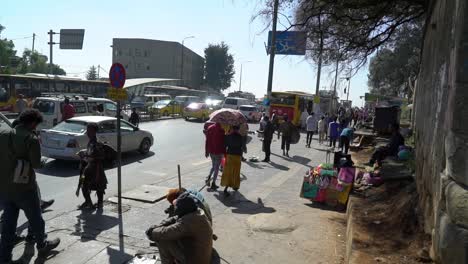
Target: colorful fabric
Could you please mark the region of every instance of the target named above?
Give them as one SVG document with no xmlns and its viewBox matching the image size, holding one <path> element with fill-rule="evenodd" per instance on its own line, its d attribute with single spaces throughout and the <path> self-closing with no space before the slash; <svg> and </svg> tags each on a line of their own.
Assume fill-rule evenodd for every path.
<svg viewBox="0 0 468 264">
<path fill-rule="evenodd" d="M 210 115 L 210 121 L 216 123 L 233 126 L 238 126 L 247 122 L 247 121 L 245 117 L 240 111 L 231 109 L 221 109 L 214 112 Z"/>
<path fill-rule="evenodd" d="M 228 154 L 226 157 L 226 164 L 223 170 L 223 172 L 221 182 L 221 186 L 226 187 L 230 187 L 234 189 L 239 189 L 240 185 L 240 178 L 241 160 L 241 156 L 239 155 L 232 155 Z"/>
<path fill-rule="evenodd" d="M 69 104 L 65 104 L 63 107 L 62 121 L 67 120 L 73 117 L 74 117 L 75 113 L 75 109 L 73 105 Z"/>
<path fill-rule="evenodd" d="M 355 168 L 351 167 L 345 167 L 341 168 L 339 173 L 338 175 L 338 179 L 343 182 L 346 183 L 351 183 L 354 181 L 355 173 Z"/>
<path fill-rule="evenodd" d="M 337 139 L 339 137 L 340 133 L 340 127 L 338 123 L 336 122 L 331 122 L 329 125 L 328 134 L 329 132 L 329 137 L 332 139 Z"/>
</svg>

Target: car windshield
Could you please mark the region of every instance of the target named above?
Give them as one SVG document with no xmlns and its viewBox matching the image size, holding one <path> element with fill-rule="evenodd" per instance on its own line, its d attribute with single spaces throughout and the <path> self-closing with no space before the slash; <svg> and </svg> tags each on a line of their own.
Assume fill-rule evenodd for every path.
<svg viewBox="0 0 468 264">
<path fill-rule="evenodd" d="M 33 106 L 34 109 L 36 109 L 42 113 L 47 115 L 54 114 L 55 106 L 55 102 L 51 101 L 36 100 Z"/>
<path fill-rule="evenodd" d="M 240 106 L 239 110 L 244 111 L 256 111 L 256 107 L 252 106 Z"/>
<path fill-rule="evenodd" d="M 203 104 L 197 103 L 192 103 L 188 105 L 187 108 L 194 109 L 200 109 L 202 105 Z"/>
<path fill-rule="evenodd" d="M 168 105 L 171 101 L 172 100 L 162 100 L 157 102 L 153 105 L 156 106 L 164 106 Z"/>
<path fill-rule="evenodd" d="M 225 104 L 233 105 L 237 105 L 237 99 L 226 99 L 225 102 Z"/>
<path fill-rule="evenodd" d="M 86 122 L 78 121 L 69 120 L 62 122 L 51 129 L 53 130 L 62 132 L 79 133 L 84 133 L 86 130 L 86 126 L 87 126 Z"/>
</svg>

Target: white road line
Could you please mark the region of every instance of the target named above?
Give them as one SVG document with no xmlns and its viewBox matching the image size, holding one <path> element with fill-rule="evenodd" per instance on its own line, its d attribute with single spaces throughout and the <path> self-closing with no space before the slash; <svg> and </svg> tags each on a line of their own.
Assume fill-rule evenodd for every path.
<svg viewBox="0 0 468 264">
<path fill-rule="evenodd" d="M 197 166 L 205 164 L 211 162 L 211 159 L 208 159 L 204 160 L 192 163 L 193 166 Z"/>
<path fill-rule="evenodd" d="M 157 176 L 166 176 L 167 174 L 168 173 L 153 171 L 142 171 L 143 173 L 152 175 Z"/>
</svg>

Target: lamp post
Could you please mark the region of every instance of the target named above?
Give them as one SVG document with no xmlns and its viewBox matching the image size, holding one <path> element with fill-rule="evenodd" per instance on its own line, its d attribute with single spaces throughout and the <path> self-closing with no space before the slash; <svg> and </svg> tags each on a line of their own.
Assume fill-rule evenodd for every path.
<svg viewBox="0 0 468 264">
<path fill-rule="evenodd" d="M 239 91 L 241 91 L 242 83 L 242 74 L 243 64 L 246 63 L 253 62 L 249 60 L 250 61 L 245 61 L 241 62 L 240 74 L 239 87 Z"/>
<path fill-rule="evenodd" d="M 180 77 L 182 83 L 183 81 L 183 75 L 184 59 L 184 42 L 186 39 L 195 38 L 195 36 L 188 36 L 183 39 L 181 43 L 182 43 L 181 56 L 181 72 Z"/>
</svg>

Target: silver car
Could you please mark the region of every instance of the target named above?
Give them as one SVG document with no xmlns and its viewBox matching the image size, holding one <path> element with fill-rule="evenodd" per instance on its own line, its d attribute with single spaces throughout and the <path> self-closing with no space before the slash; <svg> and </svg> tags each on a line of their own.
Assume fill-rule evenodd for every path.
<svg viewBox="0 0 468 264">
<path fill-rule="evenodd" d="M 101 116 L 83 116 L 81 117 L 75 117 L 60 123 L 53 128 L 41 131 L 41 147 L 42 155 L 49 158 L 68 160 L 78 160 L 77 152 L 87 147 L 88 139 L 86 133 L 86 128 L 89 123 L 94 123 L 98 125 L 98 131 L 97 136 L 99 141 L 107 144 L 117 150 L 117 119 L 113 117 Z M 122 152 L 138 151 L 143 154 L 147 154 L 154 142 L 152 134 L 148 131 L 142 130 L 121 119 L 121 131 L 122 141 L 121 148 Z"/>
</svg>

